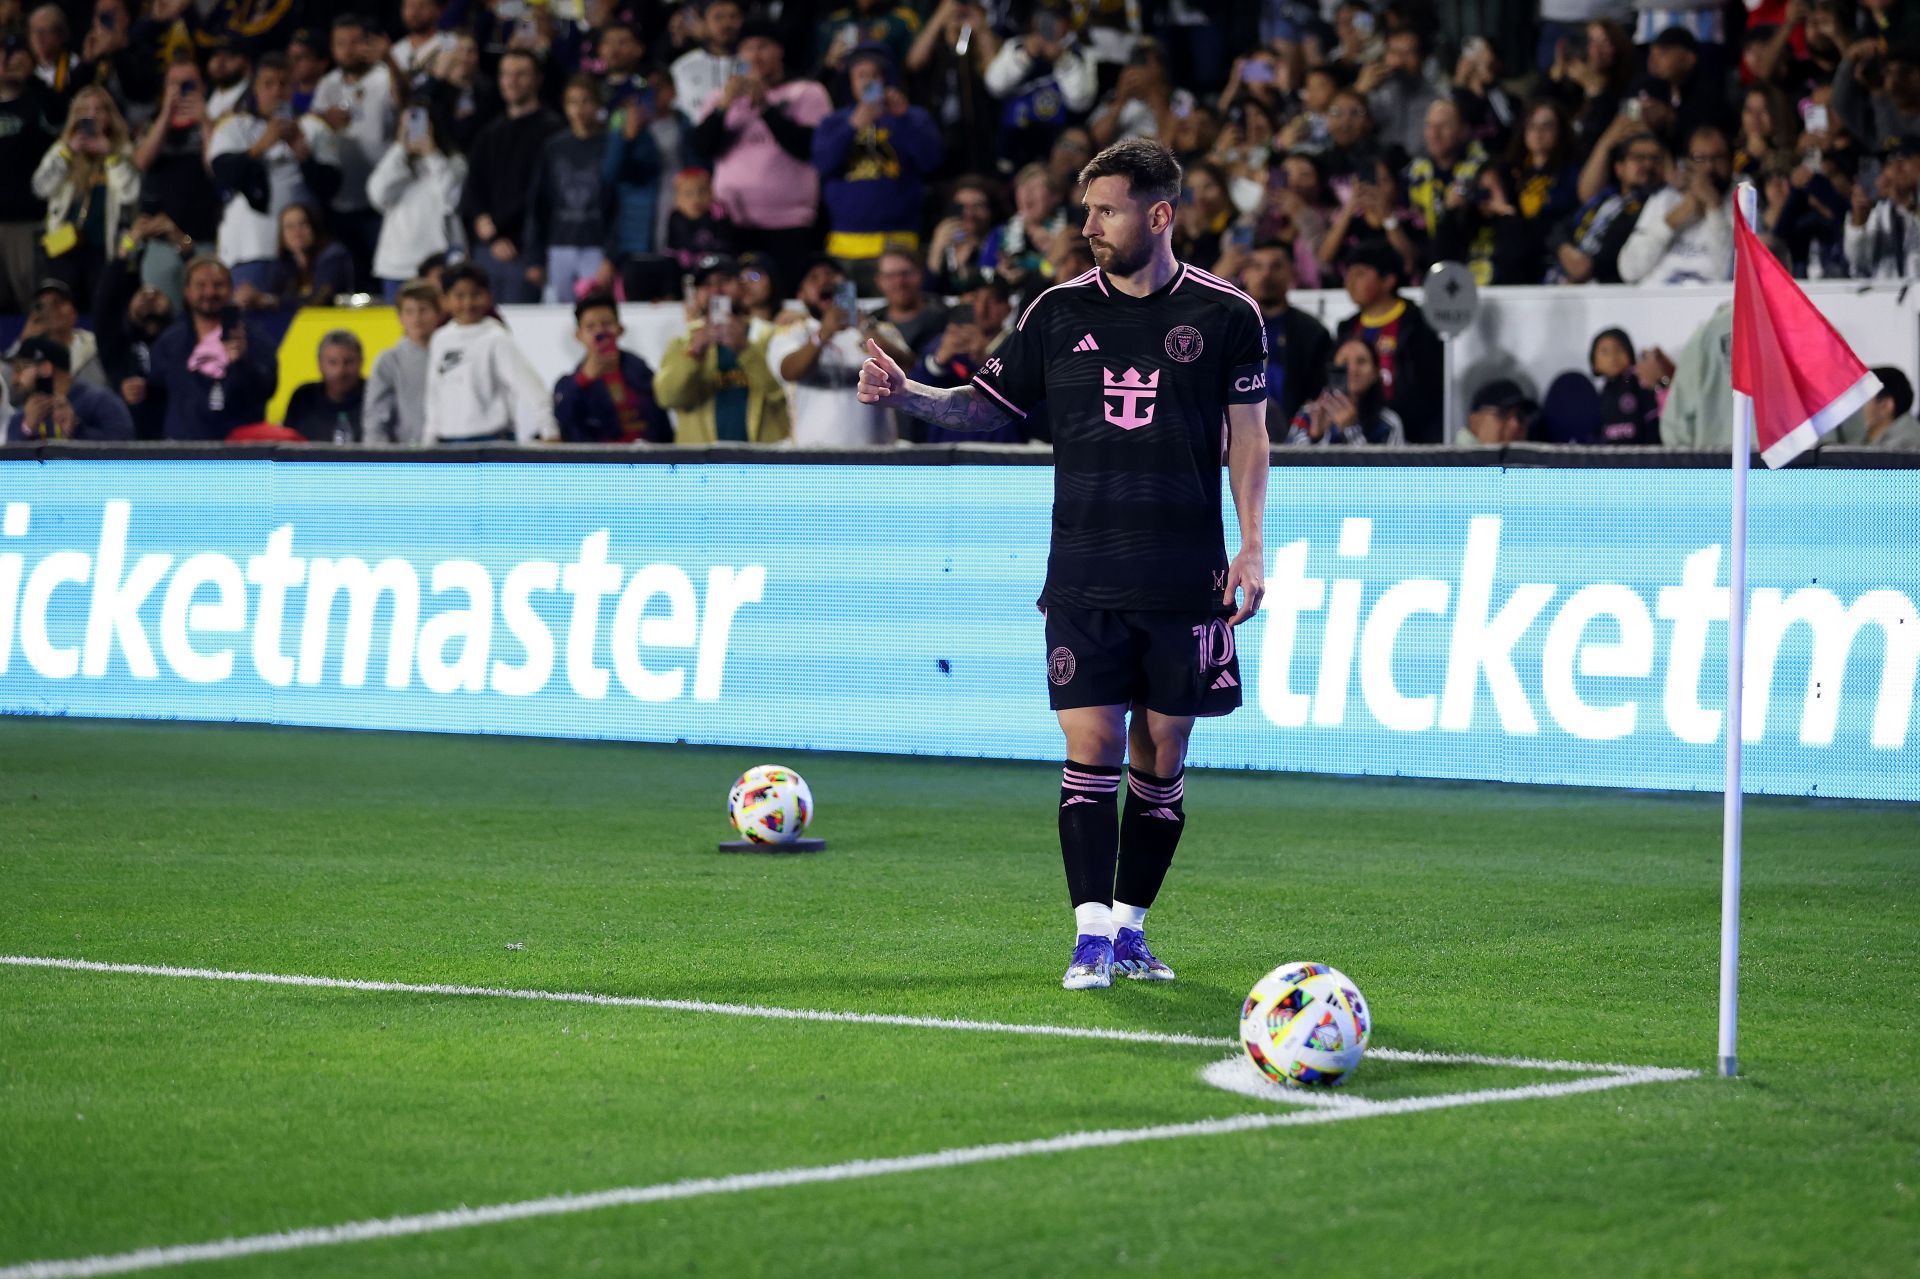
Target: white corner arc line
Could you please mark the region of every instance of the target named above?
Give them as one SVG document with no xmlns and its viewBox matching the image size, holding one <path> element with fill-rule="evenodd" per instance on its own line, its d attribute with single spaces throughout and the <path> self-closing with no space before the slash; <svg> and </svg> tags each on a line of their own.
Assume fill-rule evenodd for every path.
<svg viewBox="0 0 1920 1279">
<path fill-rule="evenodd" d="M 1083 1027 L 725 1003 L 679 999 L 434 983 L 416 983 L 102 961 L 60 957 L 0 955 L 0 966 L 363 992 L 470 998 L 487 998 L 647 1009 L 763 1019 L 870 1025 L 1185 1046 L 1238 1045 L 1235 1038 L 1115 1028 Z M 1466 1053 L 1448 1053 L 1378 1047 L 1367 1050 L 1377 1060 L 1442 1065 L 1478 1065 L 1585 1074 L 1627 1074 L 1651 1067 Z"/>
<path fill-rule="evenodd" d="M 1555 1083 L 1275 1113 L 1254 1113 L 1201 1121 L 1130 1129 L 1085 1131 L 1020 1142 L 998 1143 L 912 1155 L 619 1188 L 318 1227 L 68 1259 L 24 1262 L 0 1268 L 0 1279 L 84 1279 L 205 1262 L 449 1231 L 522 1220 L 575 1214 L 602 1209 L 951 1168 L 1056 1153 L 1439 1110 L 1464 1106 L 1555 1097 L 1696 1077 L 1696 1071 L 1648 1067 Z"/>
</svg>

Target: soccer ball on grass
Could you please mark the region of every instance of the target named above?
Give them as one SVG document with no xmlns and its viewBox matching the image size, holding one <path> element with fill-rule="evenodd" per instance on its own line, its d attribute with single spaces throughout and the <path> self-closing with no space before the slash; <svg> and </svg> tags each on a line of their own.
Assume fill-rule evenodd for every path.
<svg viewBox="0 0 1920 1279">
<path fill-rule="evenodd" d="M 1239 1036 L 1249 1060 L 1270 1080 L 1289 1086 L 1336 1086 L 1358 1066 L 1367 1045 L 1372 1024 L 1369 1008 L 1354 982 L 1336 969 L 1321 963 L 1293 962 L 1274 969 L 1255 985 L 1243 1005 Z"/>
<path fill-rule="evenodd" d="M 768 764 L 751 768 L 735 782 L 728 796 L 729 818 L 736 830 L 748 841 L 766 844 L 788 843 L 799 838 L 811 820 L 814 807 L 810 789 L 802 777 L 789 767 Z"/>
</svg>

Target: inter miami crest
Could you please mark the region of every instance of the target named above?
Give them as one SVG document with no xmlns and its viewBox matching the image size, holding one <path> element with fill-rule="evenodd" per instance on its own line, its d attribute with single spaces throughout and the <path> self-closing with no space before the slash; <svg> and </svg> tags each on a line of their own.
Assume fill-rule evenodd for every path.
<svg viewBox="0 0 1920 1279">
<path fill-rule="evenodd" d="M 1189 325 L 1180 325 L 1169 331 L 1164 339 L 1164 347 L 1169 357 L 1181 363 L 1190 363 L 1199 358 L 1204 348 L 1203 338 L 1199 330 Z"/>
</svg>

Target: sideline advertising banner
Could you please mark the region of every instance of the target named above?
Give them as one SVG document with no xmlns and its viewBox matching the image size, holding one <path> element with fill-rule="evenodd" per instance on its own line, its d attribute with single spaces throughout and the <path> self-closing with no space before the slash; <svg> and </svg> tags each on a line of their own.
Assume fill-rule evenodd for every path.
<svg viewBox="0 0 1920 1279">
<path fill-rule="evenodd" d="M 1042 759 L 1061 753 L 1045 694 L 1049 663 L 1035 600 L 1044 577 L 1053 475 L 1047 466 L 483 464 L 58 460 L 0 463 L 0 713 L 233 721 Z M 1727 476 L 1708 471 L 1283 466 L 1274 470 L 1266 531 L 1267 607 L 1237 634 L 1247 704 L 1196 729 L 1192 763 L 1205 766 L 1696 790 L 1719 789 L 1723 746 Z M 1920 471 L 1793 470 L 1753 476 L 1746 722 L 1748 788 L 1754 792 L 1920 800 L 1914 685 L 1920 662 Z"/>
</svg>

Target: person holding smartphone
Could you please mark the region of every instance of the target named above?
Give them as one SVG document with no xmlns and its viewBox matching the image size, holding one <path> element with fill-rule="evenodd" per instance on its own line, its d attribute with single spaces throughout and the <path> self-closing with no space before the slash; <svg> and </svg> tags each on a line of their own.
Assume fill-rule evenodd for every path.
<svg viewBox="0 0 1920 1279">
<path fill-rule="evenodd" d="M 822 254 L 808 262 L 796 295 L 808 314 L 777 331 L 768 343 L 767 362 L 788 387 L 792 408 L 792 440 L 797 446 L 842 447 L 888 444 L 896 438 L 893 424 L 886 410 L 861 403 L 856 396 L 861 367 L 866 358 L 866 319 L 858 313 L 852 283 L 836 260 Z"/>
<path fill-rule="evenodd" d="M 1285 442 L 1290 445 L 1399 446 L 1405 442 L 1401 419 L 1386 404 L 1379 370 L 1372 347 L 1360 337 L 1348 337 L 1338 345 L 1328 370 L 1326 390 L 1303 405 L 1294 417 Z"/>
<path fill-rule="evenodd" d="M 766 322 L 754 316 L 741 276 L 765 273 L 764 264 L 756 263 L 745 269 L 732 257 L 714 256 L 701 260 L 692 274 L 687 306 L 687 332 L 668 343 L 653 387 L 660 403 L 675 414 L 675 440 L 682 444 L 742 443 L 775 444 L 789 437 L 789 415 L 785 385 L 767 364 L 767 341 L 753 339 L 753 328 Z"/>
<path fill-rule="evenodd" d="M 383 216 L 371 264 L 387 301 L 395 301 L 405 284 L 414 277 L 419 264 L 434 254 L 443 254 L 455 245 L 455 226 L 449 212 L 457 203 L 468 170 L 465 158 L 442 143 L 435 113 L 417 102 L 401 113 L 395 137 L 368 178 L 369 203 Z"/>
<path fill-rule="evenodd" d="M 12 411 L 5 433 L 6 441 L 16 443 L 52 439 L 122 441 L 134 438 L 133 422 L 126 406 L 109 391 L 72 380 L 68 347 L 46 336 L 25 338 L 13 352 Z"/>
<path fill-rule="evenodd" d="M 812 163 L 821 176 L 829 226 L 827 252 L 842 262 L 857 282 L 871 289 L 879 256 L 890 246 L 918 250 L 920 221 L 927 183 L 939 167 L 944 153 L 938 127 L 927 110 L 910 104 L 895 80 L 895 69 L 885 46 L 874 45 L 857 50 L 846 62 L 850 104 L 828 115 L 813 132 Z"/>
<path fill-rule="evenodd" d="M 613 444 L 671 444 L 675 438 L 671 422 L 655 396 L 653 371 L 642 358 L 619 347 L 625 330 L 620 321 L 618 304 L 611 293 L 599 289 L 583 295 L 575 304 L 576 340 L 584 350 L 583 358 L 572 372 L 561 377 L 554 385 L 554 414 L 562 442 Z"/>
</svg>

